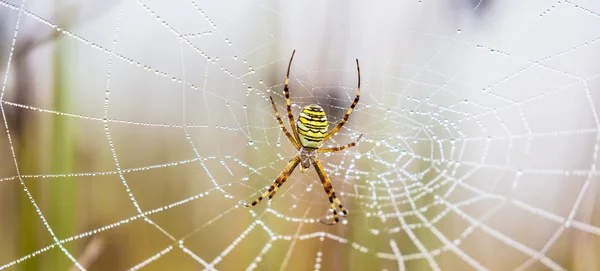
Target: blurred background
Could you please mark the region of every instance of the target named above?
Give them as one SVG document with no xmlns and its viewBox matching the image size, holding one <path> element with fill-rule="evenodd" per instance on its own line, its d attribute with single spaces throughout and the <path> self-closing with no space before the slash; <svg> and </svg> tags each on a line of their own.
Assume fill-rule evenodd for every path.
<svg viewBox="0 0 600 271">
<path fill-rule="evenodd" d="M 521 270 L 600 270 L 600 235 L 598 154 L 600 139 L 598 114 L 600 78 L 600 1 L 495 1 L 491 0 L 346 2 L 342 1 L 167 1 L 0 0 L 0 112 L 0 270 Z M 316 220 L 331 219 L 327 197 L 313 168 L 304 174 L 295 171 L 273 199 L 246 210 L 238 204 L 254 200 L 269 186 L 296 152 L 279 128 L 269 101 L 271 95 L 285 117 L 283 87 L 287 63 L 296 48 L 290 81 L 294 116 L 307 104 L 319 104 L 325 109 L 332 127 L 342 119 L 356 92 L 356 57 L 361 63 L 361 98 L 349 121 L 325 146 L 343 145 L 364 134 L 357 147 L 320 157 L 332 184 L 350 214 L 336 226 L 325 226 Z"/>
</svg>

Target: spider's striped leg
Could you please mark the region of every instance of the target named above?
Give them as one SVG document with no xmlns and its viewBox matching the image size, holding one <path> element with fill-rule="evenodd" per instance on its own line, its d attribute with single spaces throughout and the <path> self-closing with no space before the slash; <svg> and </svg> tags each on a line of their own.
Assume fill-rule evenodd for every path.
<svg viewBox="0 0 600 271">
<path fill-rule="evenodd" d="M 281 119 L 275 104 L 272 97 L 270 97 L 270 98 L 274 112 L 275 112 L 276 117 L 281 129 L 282 129 L 287 138 L 291 141 L 295 148 L 298 150 L 300 149 L 300 145 L 298 143 L 291 135 L 287 130 L 284 125 L 283 121 Z"/>
<path fill-rule="evenodd" d="M 333 129 L 325 136 L 324 141 L 328 139 L 332 136 L 345 124 L 353 110 L 357 104 L 359 100 L 360 94 L 360 71 L 358 59 L 356 59 L 357 68 L 358 76 L 358 84 L 356 96 L 353 102 L 343 119 L 337 125 L 334 129 Z"/>
<path fill-rule="evenodd" d="M 275 187 L 273 191 L 268 195 L 269 199 L 269 200 L 273 198 L 276 193 L 283 183 L 284 182 L 279 182 Z M 285 183 L 285 180 L 284 181 Z"/>
<path fill-rule="evenodd" d="M 280 187 L 280 183 L 283 183 L 290 175 L 299 163 L 300 161 L 300 157 L 301 156 L 297 155 L 293 158 L 292 158 L 286 167 L 280 174 L 274 182 L 269 188 L 267 191 L 266 191 L 260 196 L 250 204 L 249 204 L 242 202 L 242 203 L 245 207 L 249 207 L 257 205 L 260 201 L 272 192 L 278 184 Z"/>
<path fill-rule="evenodd" d="M 295 50 L 294 50 L 290 59 L 288 66 L 285 82 L 284 92 L 286 101 L 287 111 L 290 124 L 293 134 L 295 138 L 298 142 L 300 141 L 294 120 L 294 119 L 291 108 L 291 103 L 289 91 L 289 76 L 291 65 L 295 52 Z"/>
<path fill-rule="evenodd" d="M 268 195 L 269 200 L 272 199 L 277 192 L 280 187 L 286 182 L 289 176 L 288 174 L 288 176 L 282 179 L 275 185 L 275 187 L 272 192 Z M 298 155 L 298 160 L 300 160 L 300 158 Z M 291 169 L 293 172 L 293 168 Z M 291 175 L 291 170 L 290 172 Z"/>
<path fill-rule="evenodd" d="M 320 149 L 317 150 L 318 153 L 333 152 L 344 150 L 344 149 L 355 146 L 357 143 L 361 138 L 363 134 L 359 134 L 361 135 L 354 141 L 346 145 L 341 146 L 332 148 Z"/>
<path fill-rule="evenodd" d="M 280 187 L 287 181 L 287 178 L 282 179 L 280 182 L 278 182 L 274 189 L 269 195 L 269 200 L 274 197 L 274 196 L 277 192 Z"/>
<path fill-rule="evenodd" d="M 280 179 L 282 180 L 278 182 L 277 183 L 274 188 L 270 193 L 268 196 L 269 200 L 271 200 L 277 192 L 280 187 L 286 182 L 289 176 L 289 175 L 284 178 Z M 291 175 L 291 172 L 290 173 Z"/>
<path fill-rule="evenodd" d="M 277 183 L 274 188 L 270 193 L 268 196 L 269 200 L 271 200 L 277 192 L 280 187 L 286 182 L 289 176 L 293 170 L 295 168 L 292 168 L 289 175 L 283 178 L 278 182 Z M 299 161 L 300 161 L 300 156 L 297 156 Z M 264 195 L 263 196 L 264 198 Z"/>
<path fill-rule="evenodd" d="M 312 163 L 321 181 L 325 191 L 328 195 L 331 208 L 333 212 L 334 222 L 324 222 L 320 220 L 320 222 L 329 225 L 336 225 L 339 221 L 339 216 L 334 204 L 337 204 L 340 210 L 344 216 L 347 215 L 347 212 L 337 197 L 328 177 L 327 176 L 319 160 L 316 158 Z"/>
</svg>

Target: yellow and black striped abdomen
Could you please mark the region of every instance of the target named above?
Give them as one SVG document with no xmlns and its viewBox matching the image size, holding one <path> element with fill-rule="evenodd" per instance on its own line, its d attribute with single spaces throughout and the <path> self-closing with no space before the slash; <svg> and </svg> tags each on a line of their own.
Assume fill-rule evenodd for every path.
<svg viewBox="0 0 600 271">
<path fill-rule="evenodd" d="M 328 123 L 327 118 L 323 109 L 320 106 L 312 104 L 314 105 L 305 106 L 300 115 L 297 122 L 297 127 L 298 133 L 302 146 L 316 149 L 321 147 L 328 130 Z"/>
</svg>

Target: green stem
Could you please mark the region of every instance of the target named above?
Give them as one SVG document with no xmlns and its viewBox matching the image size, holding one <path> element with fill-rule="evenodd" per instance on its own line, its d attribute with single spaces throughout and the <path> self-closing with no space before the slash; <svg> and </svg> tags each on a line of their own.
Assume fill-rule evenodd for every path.
<svg viewBox="0 0 600 271">
<path fill-rule="evenodd" d="M 19 184 L 16 187 L 18 198 L 18 215 L 19 227 L 17 227 L 18 241 L 18 247 L 19 255 L 28 255 L 39 248 L 38 239 L 37 227 L 40 223 L 35 211 L 29 198 L 23 190 L 23 186 Z M 36 148 L 34 145 L 36 141 L 35 137 L 28 134 L 29 127 L 24 127 L 18 148 L 18 163 L 20 172 L 24 173 L 37 172 L 38 165 L 36 158 Z M 39 257 L 34 257 L 21 263 L 18 267 L 21 270 L 39 270 Z M 26 184 L 29 191 L 35 199 L 38 194 L 38 183 L 34 181 Z"/>
<path fill-rule="evenodd" d="M 78 183 L 72 178 L 65 177 L 52 180 L 49 184 L 49 213 L 49 219 L 54 232 L 59 239 L 76 235 L 76 210 Z M 71 173 L 75 171 L 76 166 L 75 153 L 76 143 L 74 123 L 71 118 L 53 114 L 51 133 L 51 172 L 57 174 Z M 53 109 L 59 112 L 72 112 L 70 99 L 72 90 L 70 76 L 73 69 L 69 56 L 68 44 L 63 40 L 58 39 L 55 44 L 54 61 Z M 69 270 L 73 263 L 61 252 L 57 250 L 50 259 L 49 270 Z"/>
</svg>

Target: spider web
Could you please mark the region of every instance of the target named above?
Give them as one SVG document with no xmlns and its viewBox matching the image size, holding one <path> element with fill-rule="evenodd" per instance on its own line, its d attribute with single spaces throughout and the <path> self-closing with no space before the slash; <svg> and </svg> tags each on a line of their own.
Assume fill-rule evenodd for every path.
<svg viewBox="0 0 600 271">
<path fill-rule="evenodd" d="M 232 1 L 225 4 L 197 1 L 119 1 L 100 11 L 90 3 L 74 1 L 78 17 L 67 24 L 53 14 L 64 9 L 39 1 L 0 0 L 5 32 L 0 43 L 3 77 L 0 104 L 4 124 L 0 144 L 0 206 L 1 270 L 20 270 L 36 262 L 40 267 L 59 257 L 77 269 L 146 270 L 184 269 L 231 270 L 408 270 L 528 270 L 599 269 L 600 219 L 596 213 L 598 185 L 598 67 L 600 6 L 593 1 L 456 1 L 450 4 L 433 1 L 386 3 Z M 282 91 L 286 66 L 293 48 L 297 50 L 290 78 L 291 97 L 295 116 L 305 104 L 320 104 L 333 125 L 342 119 L 356 92 L 355 57 L 361 61 L 362 97 L 346 125 L 325 146 L 347 145 L 361 133 L 365 135 L 356 147 L 320 157 L 339 197 L 350 212 L 338 226 L 325 226 L 316 220 L 331 217 L 328 200 L 313 169 L 302 175 L 297 169 L 272 199 L 247 210 L 238 201 L 251 202 L 270 185 L 296 151 L 279 128 L 267 97 L 273 96 L 281 115 L 285 117 L 285 103 Z M 49 169 L 48 127 L 18 132 L 12 116 L 22 112 L 30 116 L 25 123 L 42 127 L 49 118 L 67 119 L 75 125 L 76 171 L 56 172 Z M 57 41 L 68 45 L 73 106 L 64 111 L 51 108 L 51 49 Z M 24 102 L 17 100 L 16 53 L 26 38 L 41 36 L 56 33 L 56 39 L 41 45 L 27 57 L 33 71 L 31 97 Z M 34 158 L 41 166 L 34 170 L 25 169 L 19 146 L 26 134 L 46 143 L 33 148 Z M 73 215 L 76 223 L 58 220 L 48 205 L 57 197 L 73 198 L 75 208 L 60 210 Z M 23 251 L 21 236 L 28 236 L 18 217 L 32 217 L 36 243 Z M 74 189 L 72 194 L 52 194 L 43 188 L 49 185 Z M 26 207 L 15 209 L 19 197 L 26 199 Z"/>
</svg>

